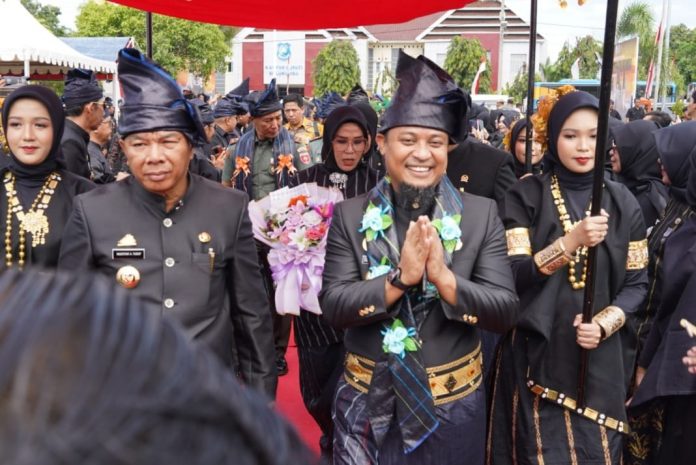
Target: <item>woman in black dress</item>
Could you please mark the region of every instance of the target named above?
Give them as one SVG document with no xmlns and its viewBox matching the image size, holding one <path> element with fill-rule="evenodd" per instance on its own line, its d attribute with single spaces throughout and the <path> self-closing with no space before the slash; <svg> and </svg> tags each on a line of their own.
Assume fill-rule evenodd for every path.
<svg viewBox="0 0 696 465">
<path fill-rule="evenodd" d="M 324 122 L 322 153 L 323 162 L 301 171 L 290 180 L 290 186 L 314 182 L 321 186 L 340 189 L 345 199 L 361 195 L 371 190 L 379 182 L 380 174 L 369 166 L 372 143 L 369 124 L 361 111 L 354 106 L 343 106 L 332 111 Z M 320 440 L 322 456 L 329 460 L 332 456 L 333 426 L 330 409 L 338 380 L 343 371 L 344 348 L 342 331 L 332 328 L 322 317 L 306 311 L 301 311 L 300 316 L 295 319 L 295 336 L 300 367 L 300 388 L 306 408 L 320 426 L 323 434 Z"/>
<path fill-rule="evenodd" d="M 695 425 L 696 377 L 687 374 L 680 360 L 690 343 L 685 331 L 679 325 L 680 319 L 685 317 L 696 324 L 694 301 L 693 286 L 685 284 L 693 275 L 696 256 L 691 251 L 696 230 L 696 174 L 689 181 L 691 159 L 696 160 L 696 122 L 687 122 L 656 131 L 655 137 L 660 157 L 664 183 L 669 187 L 670 197 L 664 216 L 655 226 L 649 236 L 650 263 L 648 269 L 650 282 L 648 297 L 638 317 L 639 352 L 636 379 L 638 390 L 630 405 L 629 418 L 632 431 L 624 453 L 625 465 L 672 464 L 691 463 L 696 454 L 693 448 L 691 454 L 679 459 L 675 451 L 688 446 L 677 437 L 684 436 L 679 421 L 680 416 Z M 641 384 L 648 372 L 648 383 Z M 691 307 L 691 316 L 683 314 Z M 673 396 L 677 391 L 684 395 Z M 693 190 L 691 199 L 687 192 Z"/>
<path fill-rule="evenodd" d="M 638 120 L 621 125 L 615 125 L 609 129 L 614 143 L 610 152 L 612 168 L 617 180 L 626 186 L 636 198 L 641 207 L 645 223 L 647 228 L 652 228 L 657 220 L 663 215 L 668 198 L 668 192 L 661 180 L 660 169 L 658 163 L 658 153 L 653 135 L 659 128 L 652 121 Z"/>
<path fill-rule="evenodd" d="M 526 145 L 526 137 L 527 119 L 521 119 L 514 122 L 508 134 L 504 140 L 505 149 L 513 155 L 515 174 L 518 179 L 525 177 L 526 173 L 525 159 Z M 541 174 L 543 169 L 541 144 L 535 140 L 532 141 L 532 175 L 536 175 Z"/>
<path fill-rule="evenodd" d="M 537 136 L 548 145 L 548 171 L 540 176 L 527 177 L 512 187 L 506 195 L 503 215 L 510 256 L 520 299 L 520 315 L 515 329 L 505 337 L 498 355 L 494 380 L 490 391 L 492 399 L 487 464 L 619 464 L 622 450 L 622 437 L 628 430 L 624 404 L 633 366 L 634 338 L 626 321 L 639 306 L 646 294 L 647 245 L 640 206 L 625 186 L 606 180 L 602 202 L 602 216 L 585 216 L 591 200 L 598 107 L 598 100 L 589 94 L 562 88 L 560 99 L 543 101 L 534 122 Z M 581 324 L 588 247 L 597 246 L 597 278 L 594 296 L 595 315 L 591 323 Z M 585 387 L 585 409 L 577 410 L 577 386 L 581 349 L 589 350 L 589 364 Z"/>
<path fill-rule="evenodd" d="M 64 126 L 64 115 L 62 103 L 52 90 L 41 86 L 31 85 L 19 88 L 6 98 L 2 111 L 2 122 L 10 152 L 8 161 L 0 170 L 2 181 L 0 188 L 0 215 L 4 240 L 4 257 L 0 269 L 15 267 L 23 268 L 30 265 L 52 268 L 56 266 L 64 227 L 70 215 L 74 197 L 93 188 L 93 184 L 88 180 L 66 171 L 59 160 L 60 144 Z"/>
</svg>

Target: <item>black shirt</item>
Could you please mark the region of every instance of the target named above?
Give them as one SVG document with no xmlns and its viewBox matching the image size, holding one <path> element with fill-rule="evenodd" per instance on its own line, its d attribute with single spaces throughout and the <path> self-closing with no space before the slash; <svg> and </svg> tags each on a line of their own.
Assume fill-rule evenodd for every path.
<svg viewBox="0 0 696 465">
<path fill-rule="evenodd" d="M 90 138 L 88 133 L 82 128 L 70 119 L 66 117 L 65 124 L 65 128 L 61 142 L 62 160 L 67 170 L 85 178 L 91 179 L 90 159 L 88 151 L 88 145 Z"/>
</svg>

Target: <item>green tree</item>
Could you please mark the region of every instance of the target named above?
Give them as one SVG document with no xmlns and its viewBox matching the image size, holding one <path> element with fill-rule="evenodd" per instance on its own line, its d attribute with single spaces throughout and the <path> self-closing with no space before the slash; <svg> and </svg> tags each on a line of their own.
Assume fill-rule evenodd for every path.
<svg viewBox="0 0 696 465">
<path fill-rule="evenodd" d="M 690 29 L 684 25 L 680 24 L 671 28 L 670 47 L 670 59 L 672 60 L 683 80 L 687 84 L 696 81 L 696 62 L 694 58 L 696 55 L 696 29 Z M 683 85 L 679 90 L 684 91 Z"/>
<path fill-rule="evenodd" d="M 60 19 L 61 11 L 59 7 L 50 5 L 43 5 L 39 2 L 34 0 L 21 0 L 21 3 L 39 22 L 56 36 L 64 36 L 68 34 L 68 29 L 60 25 Z"/>
<path fill-rule="evenodd" d="M 459 86 L 466 91 L 470 90 L 473 81 L 480 65 L 482 57 L 484 60 L 487 55 L 486 51 L 478 39 L 468 39 L 457 36 L 452 39 L 448 48 L 444 64 L 444 68 L 454 79 Z M 479 89 L 481 93 L 490 93 L 492 89 L 491 84 L 489 68 L 481 74 L 479 82 Z"/>
<path fill-rule="evenodd" d="M 515 102 L 523 102 L 527 95 L 528 85 L 528 74 L 525 70 L 521 70 L 517 75 L 513 81 L 505 85 L 503 89 L 503 94 L 507 95 L 511 98 L 513 98 Z M 541 77 L 537 72 L 535 75 L 535 81 L 542 81 Z"/>
<path fill-rule="evenodd" d="M 655 56 L 656 48 L 654 43 L 656 30 L 654 28 L 655 22 L 653 14 L 649 4 L 644 1 L 640 0 L 627 5 L 622 12 L 617 27 L 617 38 L 622 39 L 634 36 L 639 37 L 639 55 L 638 76 L 641 81 L 646 79 L 651 59 Z"/>
<path fill-rule="evenodd" d="M 230 46 L 222 29 L 215 25 L 199 23 L 161 15 L 153 15 L 153 59 L 172 75 L 181 70 L 187 70 L 206 78 L 214 71 L 222 69 L 226 57 L 230 52 Z M 90 1 L 81 6 L 76 21 L 77 35 L 86 36 L 133 36 L 138 44 L 145 44 L 145 29 L 144 12 L 106 2 L 100 3 Z"/>
<path fill-rule="evenodd" d="M 545 79 L 552 82 L 572 78 L 571 69 L 575 61 L 579 59 L 579 78 L 584 79 L 592 79 L 596 78 L 600 65 L 597 56 L 601 56 L 603 44 L 589 35 L 581 38 L 576 38 L 576 44 L 572 49 L 567 41 L 560 52 L 556 61 L 552 64 L 547 60 L 546 64 L 542 65 L 541 69 Z"/>
<path fill-rule="evenodd" d="M 312 77 L 314 85 L 314 96 L 321 96 L 328 92 L 333 91 L 337 92 L 342 95 L 347 94 L 360 79 L 359 61 L 356 50 L 349 41 L 341 40 L 333 40 L 320 50 L 316 57 L 312 62 Z"/>
</svg>

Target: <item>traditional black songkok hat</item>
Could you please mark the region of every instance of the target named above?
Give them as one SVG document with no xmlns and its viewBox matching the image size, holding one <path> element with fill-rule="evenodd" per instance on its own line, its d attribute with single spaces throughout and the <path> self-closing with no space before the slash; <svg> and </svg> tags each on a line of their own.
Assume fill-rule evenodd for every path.
<svg viewBox="0 0 696 465">
<path fill-rule="evenodd" d="M 349 105 L 351 105 L 360 102 L 369 102 L 369 96 L 365 90 L 364 90 L 360 84 L 356 84 L 351 90 L 346 100 Z"/>
<path fill-rule="evenodd" d="M 90 102 L 96 102 L 103 98 L 103 91 L 99 85 L 93 72 L 89 70 L 75 68 L 68 71 L 65 81 L 65 87 L 62 99 L 65 109 L 69 110 Z"/>
<path fill-rule="evenodd" d="M 118 76 L 124 98 L 118 129 L 120 134 L 124 137 L 132 133 L 165 130 L 173 130 L 182 132 L 193 142 L 205 141 L 205 135 L 196 106 L 186 99 L 177 83 L 166 71 L 143 55 L 139 50 L 126 48 L 119 51 Z"/>
<path fill-rule="evenodd" d="M 399 87 L 392 98 L 391 103 L 384 115 L 380 132 L 385 133 L 392 128 L 402 126 L 416 126 L 430 128 L 444 131 L 456 142 L 461 142 L 466 138 L 468 131 L 466 116 L 467 110 L 467 96 L 456 84 L 451 76 L 433 62 L 421 55 L 416 59 L 400 51 L 395 78 L 399 81 Z"/>
<path fill-rule="evenodd" d="M 214 123 L 214 118 L 213 111 L 209 104 L 204 101 L 200 99 L 196 98 L 191 100 L 191 103 L 197 107 L 200 118 L 203 125 L 208 125 Z"/>
<path fill-rule="evenodd" d="M 316 116 L 321 119 L 326 119 L 333 110 L 339 107 L 346 105 L 345 100 L 341 96 L 341 95 L 334 91 L 333 91 L 326 94 L 319 99 L 316 100 Z"/>
<path fill-rule="evenodd" d="M 240 102 L 235 101 L 224 98 L 218 101 L 213 110 L 214 118 L 222 118 L 226 117 L 235 116 L 242 110 L 242 106 Z"/>
<path fill-rule="evenodd" d="M 225 99 L 240 101 L 245 97 L 249 95 L 249 84 L 250 78 L 246 78 L 240 85 L 232 90 L 226 94 Z"/>
<path fill-rule="evenodd" d="M 277 92 L 276 81 L 274 77 L 264 92 L 256 92 L 248 95 L 246 100 L 249 104 L 249 110 L 252 117 L 258 117 L 281 110 L 282 106 Z"/>
</svg>

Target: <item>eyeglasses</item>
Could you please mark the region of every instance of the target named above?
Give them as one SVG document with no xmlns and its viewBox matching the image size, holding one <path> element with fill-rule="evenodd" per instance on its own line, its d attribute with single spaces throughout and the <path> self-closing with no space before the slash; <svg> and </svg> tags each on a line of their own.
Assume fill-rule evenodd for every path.
<svg viewBox="0 0 696 465">
<path fill-rule="evenodd" d="M 367 140 L 363 138 L 351 140 L 343 139 L 335 139 L 331 142 L 339 148 L 345 151 L 349 146 L 358 151 L 363 150 L 367 142 Z"/>
</svg>

